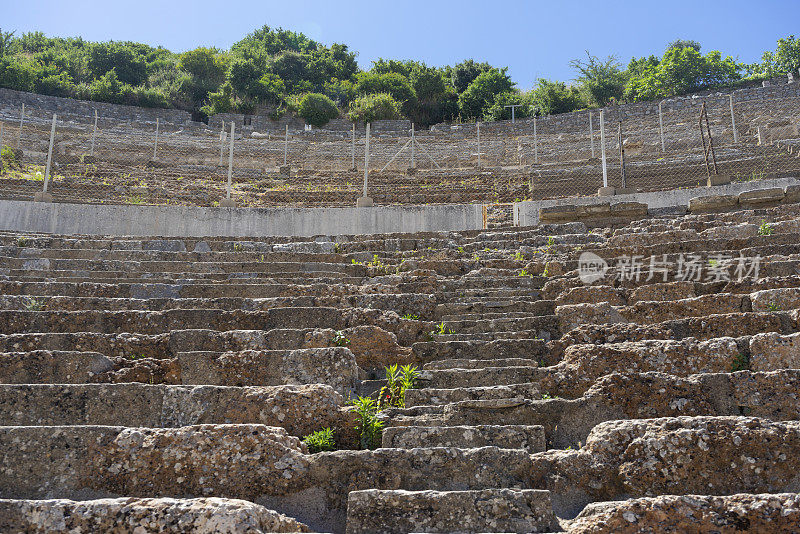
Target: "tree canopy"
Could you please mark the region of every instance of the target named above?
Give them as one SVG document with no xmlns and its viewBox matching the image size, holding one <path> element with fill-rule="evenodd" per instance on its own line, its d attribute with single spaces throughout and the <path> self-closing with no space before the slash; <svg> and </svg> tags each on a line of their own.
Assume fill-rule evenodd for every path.
<svg viewBox="0 0 800 534">
<path fill-rule="evenodd" d="M 308 117 L 317 122 L 333 116 L 331 104 L 338 115 L 347 115 L 357 121 L 404 117 L 423 127 L 443 121 L 501 120 L 510 118 L 509 105 L 518 105 L 515 114 L 519 118 L 608 105 L 612 101 L 642 101 L 682 95 L 700 90 L 734 86 L 747 80 L 761 80 L 800 69 L 800 42 L 793 35 L 778 40 L 775 50 L 765 51 L 759 63 L 743 64 L 715 50 L 703 54 L 698 41 L 679 39 L 670 42 L 661 56 L 632 57 L 625 68 L 613 54 L 602 59 L 589 53 L 571 62 L 576 77 L 569 81 L 539 79 L 530 91 L 519 90 L 506 69 L 470 58 L 450 66 L 430 66 L 412 59 L 376 59 L 368 69 L 359 69 L 355 54 L 344 43 L 322 44 L 298 32 L 264 25 L 225 50 L 201 47 L 178 54 L 161 47 L 126 41 L 89 42 L 79 38 L 49 37 L 40 32 L 16 34 L 0 30 L 0 87 L 58 96 L 142 106 L 185 109 L 201 117 L 222 112 L 267 113 L 274 117 L 289 111 L 299 113 L 301 102 Z"/>
</svg>

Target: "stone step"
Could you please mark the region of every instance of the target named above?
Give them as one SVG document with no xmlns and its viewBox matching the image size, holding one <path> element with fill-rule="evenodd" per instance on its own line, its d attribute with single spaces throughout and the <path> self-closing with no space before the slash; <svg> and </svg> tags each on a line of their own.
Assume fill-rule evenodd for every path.
<svg viewBox="0 0 800 534">
<path fill-rule="evenodd" d="M 247 532 L 256 533 L 279 532 L 308 532 L 308 527 L 289 517 L 251 502 L 237 499 L 213 498 L 179 499 L 165 498 L 122 498 L 74 501 L 66 499 L 30 500 L 0 499 L 0 532 L 135 532 L 139 534 L 178 534 L 203 531 L 211 524 L 216 532 Z"/>
<path fill-rule="evenodd" d="M 445 315 L 438 318 L 447 323 L 468 324 L 475 321 L 502 320 L 525 319 L 544 316 L 554 315 L 555 306 L 547 307 L 532 307 L 531 311 L 526 310 L 510 311 L 486 311 L 481 313 L 469 312 Z M 552 313 L 539 313 L 548 311 Z"/>
<path fill-rule="evenodd" d="M 608 534 L 622 532 L 733 532 L 744 529 L 751 532 L 775 533 L 800 531 L 800 493 L 764 493 L 760 494 L 741 493 L 734 495 L 669 495 L 608 502 L 597 502 L 588 504 L 570 524 L 567 530 L 570 534 Z"/>
<path fill-rule="evenodd" d="M 411 388 L 406 390 L 405 401 L 406 407 L 410 408 L 420 406 L 441 406 L 469 400 L 480 400 L 525 399 L 537 399 L 541 397 L 541 392 L 538 384 L 529 382 L 520 384 L 479 386 L 475 387 L 442 389 L 430 388 Z"/>
<path fill-rule="evenodd" d="M 475 301 L 467 303 L 454 303 L 450 302 L 438 305 L 436 309 L 436 315 L 442 320 L 448 321 L 482 316 L 489 317 L 497 317 L 504 314 L 510 317 L 516 315 L 554 315 L 555 305 L 554 301 L 534 300 L 524 300 L 512 299 L 506 300 L 486 299 L 479 301 Z"/>
<path fill-rule="evenodd" d="M 0 353 L 0 383 L 11 384 L 54 383 L 61 384 L 143 382 L 153 384 L 242 386 L 259 386 L 327 384 L 346 397 L 352 396 L 358 389 L 361 372 L 351 351 L 345 347 L 300 349 L 289 351 L 251 350 L 232 352 L 183 352 L 169 359 L 107 357 L 99 353 L 83 352 L 39 351 L 19 353 Z"/>
<path fill-rule="evenodd" d="M 529 358 L 495 358 L 490 360 L 486 359 L 457 359 L 439 360 L 427 363 L 423 365 L 423 370 L 437 371 L 435 370 L 478 369 L 508 367 L 525 367 L 538 366 L 538 362 Z"/>
<path fill-rule="evenodd" d="M 476 319 L 469 319 L 445 322 L 445 328 L 456 334 L 476 334 L 505 332 L 538 331 L 542 334 L 533 337 L 548 339 L 560 337 L 560 332 L 558 324 L 558 318 L 554 315 L 539 316 L 518 318 Z"/>
<path fill-rule="evenodd" d="M 466 388 L 480 386 L 486 386 L 509 385 L 530 382 L 538 382 L 540 378 L 548 374 L 547 368 L 540 368 L 536 365 L 500 367 L 486 367 L 475 369 L 459 369 L 425 370 L 421 371 L 418 379 L 419 387 L 441 389 Z"/>
<path fill-rule="evenodd" d="M 240 310 L 228 311 L 211 309 L 169 310 L 162 312 L 134 311 L 20 311 L 0 310 L 0 334 L 44 332 L 99 332 L 106 333 L 133 332 L 145 334 L 155 334 L 179 329 L 206 328 L 217 330 L 252 329 L 268 329 L 292 326 L 298 328 L 327 328 L 340 329 L 345 327 L 342 312 L 334 308 L 276 308 L 264 311 L 246 311 Z"/>
<path fill-rule="evenodd" d="M 443 447 L 476 448 L 487 446 L 494 446 L 506 449 L 523 449 L 533 453 L 546 450 L 544 426 L 508 425 L 480 425 L 482 426 L 426 427 L 405 426 L 401 427 L 391 427 L 384 429 L 382 436 L 382 447 L 387 448 Z"/>
<path fill-rule="evenodd" d="M 413 352 L 417 359 L 423 363 L 454 359 L 475 360 L 486 360 L 510 358 L 521 358 L 539 361 L 544 360 L 549 363 L 549 352 L 545 342 L 541 339 L 500 339 L 492 341 L 438 341 L 413 343 L 412 348 Z M 451 336 L 435 336 L 438 338 Z"/>
<path fill-rule="evenodd" d="M 442 491 L 521 487 L 528 476 L 531 455 L 524 450 L 489 447 L 474 449 L 445 448 L 385 449 L 306 454 L 306 445 L 280 428 L 255 424 L 212 424 L 174 428 L 125 428 L 117 426 L 70 426 L 0 427 L 0 446 L 6 452 L 0 464 L 0 497 L 13 499 L 72 498 L 89 499 L 114 495 L 193 498 L 214 495 L 265 503 L 270 507 L 322 531 L 343 532 L 348 491 L 371 489 L 437 490 Z M 315 506 L 308 506 L 310 493 L 315 495 Z M 216 468 L 224 463 L 224 472 Z"/>
<path fill-rule="evenodd" d="M 218 282 L 222 281 L 233 282 L 238 280 L 271 281 L 278 281 L 284 283 L 303 283 L 308 282 L 323 283 L 327 281 L 335 283 L 353 283 L 360 284 L 364 278 L 350 276 L 346 273 L 320 271 L 316 272 L 311 271 L 275 272 L 269 273 L 250 271 L 242 271 L 226 273 L 175 272 L 170 273 L 154 271 L 102 271 L 80 270 L 17 269 L 5 269 L 2 273 L 14 280 L 36 282 L 36 281 L 112 283 L 120 280 L 130 283 L 179 283 L 193 280 Z"/>
<path fill-rule="evenodd" d="M 124 384 L 86 384 L 82 385 L 52 384 L 0 385 L 0 425 L 14 426 L 65 425 L 90 425 L 172 427 L 197 424 L 221 424 L 225 423 L 264 424 L 285 428 L 291 435 L 304 436 L 325 427 L 335 428 L 342 438 L 341 445 L 346 446 L 353 437 L 354 420 L 342 396 L 328 386 L 320 385 L 255 386 L 245 387 L 154 385 L 128 383 Z"/>
<path fill-rule="evenodd" d="M 370 489 L 349 492 L 347 508 L 347 534 L 370 534 L 378 532 L 390 534 L 404 534 L 410 532 L 443 533 L 463 532 L 467 533 L 488 532 L 518 533 L 541 532 L 557 528 L 557 522 L 553 513 L 550 498 L 550 492 L 538 490 L 491 489 L 467 491 L 415 491 Z"/>
<path fill-rule="evenodd" d="M 718 416 L 748 415 L 777 420 L 800 420 L 800 407 L 795 390 L 800 386 L 800 369 L 768 372 L 741 371 L 733 373 L 711 373 L 677 377 L 661 373 L 615 373 L 602 377 L 580 397 L 573 399 L 542 397 L 533 388 L 528 394 L 524 389 L 525 384 L 509 387 L 515 397 L 501 394 L 462 400 L 463 390 L 442 390 L 445 402 L 448 394 L 453 395 L 453 402 L 436 404 L 433 395 L 426 397 L 425 390 L 409 390 L 407 396 L 413 406 L 406 417 L 404 409 L 386 413 L 389 426 L 538 425 L 544 426 L 549 447 L 561 448 L 585 442 L 588 434 L 595 425 L 608 420 L 707 415 Z"/>
</svg>

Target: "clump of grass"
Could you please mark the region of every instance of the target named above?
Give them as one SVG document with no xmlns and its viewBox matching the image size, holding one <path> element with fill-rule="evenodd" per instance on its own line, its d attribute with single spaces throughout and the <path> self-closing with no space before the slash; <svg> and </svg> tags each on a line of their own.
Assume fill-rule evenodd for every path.
<svg viewBox="0 0 800 534">
<path fill-rule="evenodd" d="M 41 311 L 45 308 L 45 303 L 43 299 L 32 297 L 28 297 L 24 302 L 24 306 L 27 311 Z"/>
<path fill-rule="evenodd" d="M 309 452 L 314 453 L 328 451 L 332 451 L 336 449 L 335 441 L 332 429 L 328 427 L 314 432 L 304 437 L 303 440 L 306 444 L 308 446 Z"/>
<path fill-rule="evenodd" d="M 336 330 L 331 341 L 335 346 L 344 347 L 348 346 L 350 342 L 346 335 L 344 331 L 340 330 Z"/>
<path fill-rule="evenodd" d="M 764 220 L 762 220 L 761 224 L 759 227 L 758 231 L 758 235 L 763 236 L 769 236 L 773 234 L 774 230 L 771 225 Z"/>
</svg>

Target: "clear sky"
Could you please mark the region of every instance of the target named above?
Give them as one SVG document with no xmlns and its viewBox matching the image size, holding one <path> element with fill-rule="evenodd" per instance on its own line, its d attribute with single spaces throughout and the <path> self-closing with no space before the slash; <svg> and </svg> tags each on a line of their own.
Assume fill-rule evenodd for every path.
<svg viewBox="0 0 800 534">
<path fill-rule="evenodd" d="M 396 0 L 391 2 L 355 0 L 212 0 L 115 0 L 97 1 L 75 0 L 0 0 L 0 28 L 20 33 L 37 30 L 51 36 L 80 36 L 89 40 L 132 40 L 160 46 L 179 52 L 201 46 L 227 47 L 263 24 L 303 32 L 322 43 L 342 42 L 358 53 L 359 66 L 367 69 L 375 58 L 415 59 L 439 66 L 471 58 L 506 67 L 521 89 L 530 88 L 538 77 L 570 81 L 574 76 L 569 61 L 585 55 L 585 49 L 600 57 L 615 53 L 624 65 L 631 57 L 662 53 L 667 43 L 677 38 L 698 40 L 705 51 L 716 50 L 745 62 L 758 61 L 763 50 L 774 50 L 777 39 L 800 31 L 800 0 L 611 0 L 601 1 L 477 0 Z"/>
</svg>

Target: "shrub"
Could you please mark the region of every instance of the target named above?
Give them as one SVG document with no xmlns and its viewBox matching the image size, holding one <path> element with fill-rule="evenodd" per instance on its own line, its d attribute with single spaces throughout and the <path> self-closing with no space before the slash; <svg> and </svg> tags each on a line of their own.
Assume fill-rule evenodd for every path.
<svg viewBox="0 0 800 534">
<path fill-rule="evenodd" d="M 65 72 L 62 72 L 57 75 L 51 75 L 38 80 L 35 85 L 36 92 L 48 95 L 63 97 L 67 97 L 72 96 L 75 87 L 69 75 Z"/>
<path fill-rule="evenodd" d="M 387 384 L 380 390 L 378 402 L 379 409 L 391 407 L 405 408 L 405 393 L 407 389 L 413 388 L 419 373 L 416 367 L 409 364 L 399 367 L 396 363 L 385 368 Z"/>
<path fill-rule="evenodd" d="M 21 167 L 21 165 L 17 158 L 16 154 L 12 148 L 7 146 L 2 146 L 0 150 L 0 161 L 1 163 L 0 168 L 5 169 L 17 169 Z"/>
<path fill-rule="evenodd" d="M 383 93 L 359 97 L 351 103 L 349 115 L 349 119 L 353 122 L 362 122 L 365 124 L 373 122 L 377 120 L 385 120 L 398 119 L 400 116 L 400 106 L 391 95 Z"/>
<path fill-rule="evenodd" d="M 303 440 L 306 444 L 308 446 L 309 452 L 314 453 L 326 451 L 331 451 L 335 450 L 336 446 L 332 429 L 330 428 L 324 428 L 324 429 L 316 431 L 304 437 Z"/>
<path fill-rule="evenodd" d="M 383 426 L 383 422 L 377 419 L 378 403 L 373 399 L 369 397 L 359 397 L 351 402 L 355 409 L 358 418 L 356 428 L 359 432 L 360 438 L 360 447 L 363 449 L 374 449 L 380 446 L 382 432 Z"/>
<path fill-rule="evenodd" d="M 123 85 L 119 80 L 114 69 L 112 69 L 99 78 L 92 82 L 90 87 L 92 100 L 97 101 L 113 103 L 119 103 L 121 96 L 121 92 Z"/>
<path fill-rule="evenodd" d="M 317 93 L 307 93 L 300 99 L 298 109 L 298 114 L 310 124 L 319 127 L 326 125 L 331 119 L 338 117 L 339 113 L 338 109 L 333 101 L 325 95 Z"/>
</svg>

